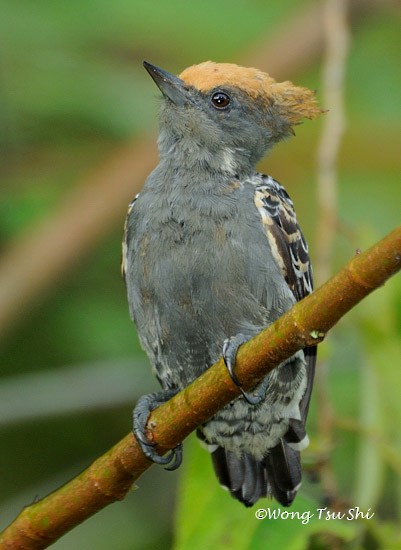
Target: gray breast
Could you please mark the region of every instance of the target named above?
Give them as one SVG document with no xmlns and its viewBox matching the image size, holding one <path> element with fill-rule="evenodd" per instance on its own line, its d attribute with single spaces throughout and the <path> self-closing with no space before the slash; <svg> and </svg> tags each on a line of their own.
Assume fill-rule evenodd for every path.
<svg viewBox="0 0 401 550">
<path fill-rule="evenodd" d="M 229 188 L 218 196 L 212 191 L 195 194 L 181 190 L 175 197 L 147 189 L 140 195 L 128 223 L 129 241 L 128 245 L 127 284 L 131 313 L 136 324 L 142 344 L 150 356 L 162 385 L 184 387 L 220 357 L 224 339 L 240 332 L 250 337 L 278 317 L 294 300 L 272 256 L 258 212 L 253 201 L 254 186 L 244 185 Z"/>
</svg>

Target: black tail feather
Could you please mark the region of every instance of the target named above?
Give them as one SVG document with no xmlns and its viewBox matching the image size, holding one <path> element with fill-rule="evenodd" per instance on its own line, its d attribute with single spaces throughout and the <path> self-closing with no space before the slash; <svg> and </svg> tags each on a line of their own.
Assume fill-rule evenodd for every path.
<svg viewBox="0 0 401 550">
<path fill-rule="evenodd" d="M 245 481 L 245 464 L 243 460 L 238 460 L 234 453 L 228 451 L 225 456 L 227 468 L 230 481 L 230 489 L 234 492 L 241 491 L 243 485 Z"/>
<path fill-rule="evenodd" d="M 212 462 L 214 469 L 216 475 L 218 479 L 220 484 L 224 487 L 230 489 L 231 485 L 230 476 L 227 464 L 226 455 L 226 451 L 221 447 L 217 447 L 217 449 L 211 453 Z"/>
<path fill-rule="evenodd" d="M 257 462 L 251 455 L 245 454 L 240 460 L 235 454 L 220 447 L 218 447 L 212 454 L 212 460 L 215 472 L 221 484 L 229 490 L 232 496 L 247 506 L 251 506 L 260 498 L 267 495 L 267 482 L 264 468 L 261 462 Z"/>
<path fill-rule="evenodd" d="M 302 474 L 300 458 L 300 453 L 290 447 L 285 441 L 281 440 L 280 443 L 270 450 L 264 461 L 268 478 L 273 496 L 284 506 L 288 506 L 293 502 L 302 480 Z"/>
<path fill-rule="evenodd" d="M 304 422 L 301 420 L 291 418 L 289 421 L 289 426 L 287 431 L 283 438 L 286 443 L 291 443 L 292 445 L 297 444 L 297 445 L 301 443 L 307 439 L 307 434 L 306 434 Z"/>
<path fill-rule="evenodd" d="M 259 498 L 271 495 L 280 503 L 285 506 L 289 506 L 293 501 L 301 482 L 301 473 L 300 454 L 288 446 L 282 439 L 279 444 L 270 450 L 266 458 L 262 461 L 258 461 L 249 454 L 244 454 L 242 458 L 238 458 L 235 454 L 220 447 L 212 452 L 212 460 L 215 472 L 220 483 L 229 490 L 232 496 L 247 506 L 252 506 Z"/>
</svg>

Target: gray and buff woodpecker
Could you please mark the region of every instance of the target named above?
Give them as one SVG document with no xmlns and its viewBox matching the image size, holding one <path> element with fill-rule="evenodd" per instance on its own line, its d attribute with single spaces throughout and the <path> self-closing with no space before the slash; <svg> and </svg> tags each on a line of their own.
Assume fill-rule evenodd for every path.
<svg viewBox="0 0 401 550">
<path fill-rule="evenodd" d="M 313 92 L 288 82 L 278 83 L 267 74 L 256 69 L 208 61 L 185 69 L 178 77 L 146 62 L 145 67 L 163 94 L 160 114 L 159 163 L 147 179 L 143 189 L 129 207 L 123 245 L 123 271 L 127 288 L 130 313 L 136 325 L 141 344 L 147 353 L 163 391 L 142 397 L 134 410 L 134 433 L 146 455 L 169 469 L 178 468 L 182 458 L 181 445 L 165 457 L 160 457 L 146 440 L 145 427 L 150 411 L 192 382 L 223 355 L 233 381 L 240 385 L 235 374 L 235 357 L 239 346 L 273 322 L 312 290 L 312 272 L 307 246 L 297 221 L 292 202 L 284 188 L 274 178 L 256 172 L 256 164 L 274 144 L 293 133 L 293 127 L 306 118 L 313 119 L 321 113 Z M 305 425 L 313 382 L 316 348 L 306 348 L 279 365 L 250 393 L 245 392 L 198 429 L 198 435 L 210 451 L 217 478 L 234 497 L 250 507 L 261 497 L 273 496 L 284 506 L 291 505 L 301 484 L 300 452 L 308 443 Z"/>
</svg>

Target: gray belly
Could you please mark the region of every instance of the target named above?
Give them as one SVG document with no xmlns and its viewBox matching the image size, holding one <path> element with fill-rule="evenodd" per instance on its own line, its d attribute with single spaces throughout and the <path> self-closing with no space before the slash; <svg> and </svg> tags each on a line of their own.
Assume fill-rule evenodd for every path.
<svg viewBox="0 0 401 550">
<path fill-rule="evenodd" d="M 287 286 L 283 285 L 282 276 L 271 256 L 266 237 L 263 233 L 260 222 L 253 228 L 240 227 L 234 222 L 215 222 L 208 219 L 201 231 L 189 233 L 185 232 L 185 225 L 171 224 L 162 232 L 147 233 L 142 238 L 146 245 L 145 254 L 136 255 L 133 272 L 129 273 L 127 283 L 132 312 L 142 344 L 150 356 L 158 377 L 163 387 L 185 387 L 219 358 L 225 338 L 240 333 L 250 337 L 275 319 L 292 304 L 293 298 Z"/>
</svg>

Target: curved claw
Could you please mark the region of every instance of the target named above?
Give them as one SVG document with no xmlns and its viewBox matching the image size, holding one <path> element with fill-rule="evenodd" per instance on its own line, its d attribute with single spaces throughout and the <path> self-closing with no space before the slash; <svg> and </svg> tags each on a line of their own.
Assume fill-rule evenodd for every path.
<svg viewBox="0 0 401 550">
<path fill-rule="evenodd" d="M 229 373 L 232 380 L 237 386 L 241 388 L 241 384 L 238 379 L 234 371 L 236 357 L 238 349 L 241 345 L 246 342 L 246 338 L 241 334 L 239 334 L 234 337 L 228 338 L 224 341 L 223 346 L 222 354 L 225 365 Z"/>
<path fill-rule="evenodd" d="M 180 466 L 182 462 L 183 452 L 183 447 L 181 442 L 178 446 L 171 450 L 173 451 L 166 456 L 170 459 L 171 463 L 163 469 L 170 471 L 176 470 Z"/>
<path fill-rule="evenodd" d="M 182 444 L 179 445 L 165 456 L 160 456 L 154 449 L 157 443 L 149 441 L 146 437 L 145 432 L 148 419 L 151 411 L 167 401 L 177 393 L 177 390 L 165 390 L 167 391 L 142 396 L 138 401 L 133 413 L 133 432 L 142 451 L 147 458 L 153 462 L 162 465 L 167 465 L 165 469 L 172 470 L 178 468 L 182 461 Z"/>
<path fill-rule="evenodd" d="M 243 390 L 241 386 L 240 387 L 243 396 L 248 403 L 252 405 L 257 405 L 263 401 L 265 399 L 266 393 L 267 388 L 269 384 L 269 380 L 266 377 L 260 386 L 257 391 L 257 393 L 248 393 Z"/>
<path fill-rule="evenodd" d="M 150 460 L 154 463 L 165 466 L 165 465 L 169 465 L 170 463 L 174 458 L 174 452 L 172 451 L 164 456 L 159 455 L 155 450 L 144 447 L 141 446 L 142 450 L 147 458 Z M 166 469 L 170 469 L 167 466 Z"/>
<path fill-rule="evenodd" d="M 237 352 L 239 347 L 248 340 L 243 334 L 240 333 L 235 336 L 224 341 L 222 354 L 224 362 L 233 382 L 238 386 L 245 400 L 252 405 L 256 405 L 264 400 L 267 388 L 269 383 L 268 378 L 265 379 L 260 386 L 256 394 L 249 393 L 244 390 L 235 373 L 235 365 Z"/>
</svg>

